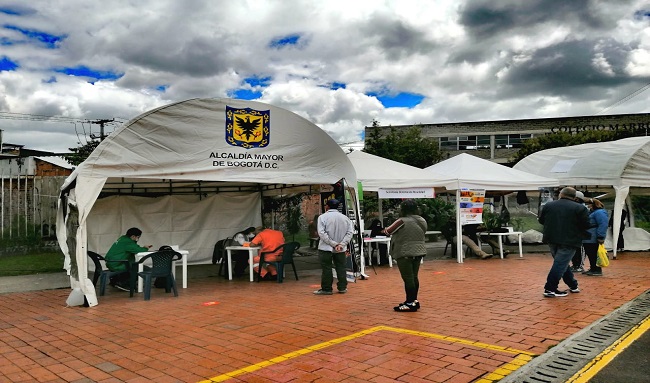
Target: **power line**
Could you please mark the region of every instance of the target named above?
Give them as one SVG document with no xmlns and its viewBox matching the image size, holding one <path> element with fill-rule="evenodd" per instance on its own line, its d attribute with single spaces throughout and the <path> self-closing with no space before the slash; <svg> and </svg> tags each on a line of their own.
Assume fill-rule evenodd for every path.
<svg viewBox="0 0 650 383">
<path fill-rule="evenodd" d="M 50 116 L 34 114 L 8 112 L 0 111 L 0 119 L 11 120 L 20 120 L 37 121 L 56 122 L 79 123 L 93 123 L 90 119 L 59 116 Z M 109 121 L 123 122 L 121 118 L 114 118 Z"/>
<path fill-rule="evenodd" d="M 28 114 L 7 112 L 0 112 L 0 119 L 13 120 L 20 120 L 41 121 L 64 122 L 69 122 L 71 123 L 76 122 L 81 122 L 85 120 L 78 118 L 73 118 L 58 116 L 48 116 L 32 114 Z"/>
</svg>

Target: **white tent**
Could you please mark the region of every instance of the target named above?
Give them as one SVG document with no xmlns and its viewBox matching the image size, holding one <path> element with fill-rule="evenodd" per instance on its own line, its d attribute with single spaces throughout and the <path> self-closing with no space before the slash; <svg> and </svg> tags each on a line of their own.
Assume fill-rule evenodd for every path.
<svg viewBox="0 0 650 383">
<path fill-rule="evenodd" d="M 343 178 L 349 186 L 356 187 L 356 174 L 348 157 L 328 134 L 312 123 L 289 111 L 259 102 L 225 99 L 192 99 L 161 107 L 145 113 L 128 122 L 108 136 L 63 184 L 57 219 L 57 238 L 66 258 L 66 266 L 71 278 L 71 288 L 82 291 L 91 306 L 97 304 L 94 287 L 87 276 L 87 250 L 106 250 L 115 239 L 130 227 L 141 227 L 145 244 L 176 244 L 189 251 L 188 263 L 208 263 L 215 241 L 233 234 L 235 230 L 261 224 L 261 194 L 286 194 L 296 190 L 299 185 L 335 184 Z"/>
<path fill-rule="evenodd" d="M 535 190 L 542 187 L 558 186 L 560 182 L 556 179 L 544 177 L 511 168 L 464 153 L 454 156 L 424 169 L 430 171 L 437 177 L 442 179 L 451 178 L 452 180 L 441 185 L 447 189 L 456 191 L 456 201 L 460 200 L 460 189 L 465 188 L 501 191 Z M 457 236 L 459 239 L 462 232 L 459 207 L 457 202 L 456 207 L 456 226 Z M 462 241 L 457 241 L 457 255 L 459 264 L 463 262 L 462 249 Z"/>
<path fill-rule="evenodd" d="M 357 179 L 362 185 L 364 191 L 371 191 L 375 192 L 380 189 L 391 188 L 434 187 L 453 180 L 447 179 L 442 180 L 432 177 L 432 172 L 412 166 L 367 153 L 360 151 L 354 151 L 347 154 L 354 167 L 357 175 Z"/>
<path fill-rule="evenodd" d="M 644 188 L 650 187 L 650 136 L 628 138 L 614 141 L 578 145 L 544 150 L 531 154 L 516 164 L 513 168 L 542 176 L 558 178 L 562 185 L 606 186 L 614 188 L 615 192 L 613 233 L 618 233 L 621 224 L 620 217 L 629 195 L 630 189 L 635 187 Z M 648 236 L 642 236 L 634 241 L 630 240 L 630 249 L 637 243 L 638 250 L 647 250 L 650 246 Z M 614 257 L 616 255 L 618 236 L 613 234 L 612 238 Z M 626 249 L 629 243 L 626 239 Z"/>
</svg>

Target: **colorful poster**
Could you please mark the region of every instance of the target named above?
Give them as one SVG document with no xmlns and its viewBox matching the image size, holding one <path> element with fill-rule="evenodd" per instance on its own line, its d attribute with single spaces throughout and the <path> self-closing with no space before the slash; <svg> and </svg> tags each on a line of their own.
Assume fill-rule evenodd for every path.
<svg viewBox="0 0 650 383">
<path fill-rule="evenodd" d="M 469 224 L 482 223 L 482 217 L 483 207 L 485 200 L 485 189 L 473 189 L 461 188 L 460 193 L 459 208 L 461 225 Z"/>
</svg>

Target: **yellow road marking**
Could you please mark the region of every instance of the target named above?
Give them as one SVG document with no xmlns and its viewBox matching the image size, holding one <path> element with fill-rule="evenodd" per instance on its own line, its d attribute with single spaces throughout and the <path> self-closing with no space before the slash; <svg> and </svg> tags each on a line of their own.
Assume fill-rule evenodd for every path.
<svg viewBox="0 0 650 383">
<path fill-rule="evenodd" d="M 250 373 L 272 365 L 292 359 L 316 351 L 380 331 L 388 331 L 436 339 L 452 343 L 459 343 L 478 348 L 491 350 L 508 353 L 516 355 L 513 361 L 502 366 L 498 369 L 476 383 L 490 383 L 501 379 L 529 361 L 535 356 L 535 354 L 525 351 L 493 345 L 452 337 L 436 334 L 384 326 L 377 326 L 372 328 L 314 345 L 295 351 L 289 352 L 271 359 L 264 361 L 199 382 L 200 383 L 222 382 L 240 375 Z"/>
<path fill-rule="evenodd" d="M 650 329 L 650 315 L 626 333 L 610 346 L 604 350 L 579 371 L 568 380 L 567 383 L 586 383 L 591 379 L 602 369 L 608 364 L 619 354 L 649 329 Z"/>
</svg>

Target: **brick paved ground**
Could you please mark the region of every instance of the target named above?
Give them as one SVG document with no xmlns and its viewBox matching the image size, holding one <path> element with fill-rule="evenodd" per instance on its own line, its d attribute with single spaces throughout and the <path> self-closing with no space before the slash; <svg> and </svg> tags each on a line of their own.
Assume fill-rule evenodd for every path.
<svg viewBox="0 0 650 383">
<path fill-rule="evenodd" d="M 404 299 L 402 285 L 397 268 L 379 267 L 369 278 L 350 285 L 348 293 L 316 297 L 311 292 L 319 286 L 319 273 L 315 270 L 299 270 L 302 279 L 287 278 L 283 285 L 273 282 L 251 283 L 246 280 L 227 281 L 215 276 L 190 279 L 188 289 L 180 290 L 178 299 L 156 288 L 150 301 L 144 302 L 141 294 L 129 299 L 128 293 L 110 289 L 95 308 L 65 307 L 69 289 L 0 294 L 0 382 L 199 382 L 204 380 L 242 382 L 436 382 L 459 383 L 495 380 L 530 359 L 529 354 L 540 354 L 650 288 L 650 253 L 624 253 L 606 269 L 603 277 L 579 277 L 581 293 L 562 298 L 542 298 L 542 289 L 551 261 L 549 254 L 527 254 L 523 260 L 516 257 L 486 260 L 468 259 L 461 265 L 450 259 L 427 260 L 420 272 L 422 309 L 415 313 L 394 313 L 392 307 Z"/>
</svg>

